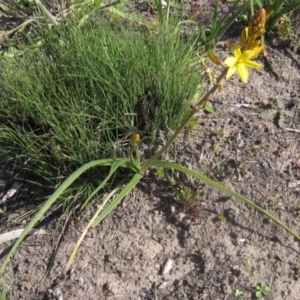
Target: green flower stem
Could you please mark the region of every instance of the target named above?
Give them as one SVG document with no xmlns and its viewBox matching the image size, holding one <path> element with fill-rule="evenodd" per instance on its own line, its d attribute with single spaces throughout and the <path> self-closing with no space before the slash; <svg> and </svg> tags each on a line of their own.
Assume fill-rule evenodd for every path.
<svg viewBox="0 0 300 300">
<path fill-rule="evenodd" d="M 222 80 L 226 75 L 228 68 L 224 68 L 222 72 L 217 79 L 216 83 L 214 85 L 199 101 L 187 114 L 184 119 L 180 125 L 176 130 L 174 133 L 162 148 L 153 156 L 142 164 L 139 173 L 143 174 L 147 168 L 153 164 L 153 162 L 157 160 L 170 146 L 187 124 L 194 115 L 196 113 L 202 108 L 203 108 L 206 103 L 209 99 L 212 94 L 217 90 Z"/>
</svg>

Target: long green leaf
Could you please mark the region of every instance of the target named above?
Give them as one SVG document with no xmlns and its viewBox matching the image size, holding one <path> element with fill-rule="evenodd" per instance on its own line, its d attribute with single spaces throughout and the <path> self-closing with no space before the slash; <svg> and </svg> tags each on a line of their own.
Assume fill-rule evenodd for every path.
<svg viewBox="0 0 300 300">
<path fill-rule="evenodd" d="M 111 177 L 117 170 L 122 164 L 123 166 L 123 161 L 121 160 L 117 160 L 119 161 L 114 161 L 111 165 L 111 167 L 109 173 L 104 180 L 102 180 L 101 184 L 96 188 L 84 203 L 81 207 L 82 210 L 92 198 L 102 189 Z"/>
<path fill-rule="evenodd" d="M 153 162 L 153 165 L 160 167 L 170 168 L 182 172 L 186 174 L 194 177 L 220 190 L 229 195 L 234 197 L 252 207 L 272 220 L 291 234 L 300 241 L 300 236 L 286 225 L 269 213 L 268 212 L 257 205 L 250 200 L 235 192 L 216 182 L 201 174 L 197 172 L 179 165 L 175 163 L 160 161 L 156 160 L 158 161 Z"/>
<path fill-rule="evenodd" d="M 0 269 L 0 273 L 2 273 L 5 267 L 9 261 L 11 257 L 17 248 L 24 239 L 35 225 L 43 216 L 50 208 L 53 204 L 72 183 L 82 174 L 89 169 L 93 167 L 100 166 L 110 166 L 115 162 L 122 161 L 122 165 L 121 163 L 120 166 L 127 167 L 133 167 L 129 159 L 123 158 L 125 159 L 105 159 L 93 161 L 85 164 L 77 170 L 70 175 L 59 187 L 50 197 L 26 227 L 7 255 Z"/>
<path fill-rule="evenodd" d="M 107 215 L 111 213 L 118 205 L 123 199 L 123 198 L 127 196 L 131 190 L 135 188 L 135 187 L 139 182 L 143 176 L 142 174 L 136 173 L 130 181 L 118 195 L 106 208 L 96 220 L 94 221 L 92 226 L 94 227 L 98 225 L 101 221 L 107 217 Z"/>
</svg>

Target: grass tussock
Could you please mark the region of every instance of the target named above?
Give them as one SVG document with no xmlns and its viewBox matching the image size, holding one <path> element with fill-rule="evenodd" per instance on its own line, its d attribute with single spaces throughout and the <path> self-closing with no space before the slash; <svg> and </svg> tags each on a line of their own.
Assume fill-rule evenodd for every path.
<svg viewBox="0 0 300 300">
<path fill-rule="evenodd" d="M 39 35 L 42 39 L 33 41 L 34 48 L 21 57 L 1 62 L 0 77 L 1 83 L 0 95 L 1 99 L 0 118 L 0 156 L 5 158 L 9 157 L 18 163 L 23 164 L 35 173 L 54 182 L 68 175 L 83 164 L 96 159 L 126 155 L 126 144 L 132 133 L 139 132 L 143 138 L 154 140 L 157 129 L 167 132 L 178 125 L 189 106 L 200 80 L 196 58 L 194 40 L 183 38 L 179 30 L 166 27 L 150 32 L 144 28 L 110 23 L 102 17 L 95 17 L 80 27 L 76 22 L 68 21 L 68 26 L 60 25 L 51 29 L 39 28 Z"/>
</svg>

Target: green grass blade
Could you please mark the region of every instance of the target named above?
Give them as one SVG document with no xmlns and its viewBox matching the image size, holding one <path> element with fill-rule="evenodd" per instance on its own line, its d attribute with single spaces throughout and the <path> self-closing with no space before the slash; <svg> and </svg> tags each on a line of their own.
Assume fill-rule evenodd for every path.
<svg viewBox="0 0 300 300">
<path fill-rule="evenodd" d="M 95 3 L 95 7 L 98 7 L 102 9 L 100 10 L 104 9 L 114 6 L 120 3 L 121 1 L 119 0 L 117 0 L 110 3 L 104 4 L 103 5 L 103 1 L 98 1 L 98 3 Z"/>
<path fill-rule="evenodd" d="M 215 28 L 212 28 L 211 33 L 208 39 L 208 43 L 206 51 L 211 49 L 214 48 L 215 43 L 221 38 L 231 25 L 237 17 L 243 13 L 248 7 L 247 5 L 242 5 L 237 11 L 236 8 L 238 7 L 240 0 L 236 0 L 231 8 L 219 22 L 216 22 L 216 24 Z M 234 12 L 233 14 L 231 13 Z"/>
<path fill-rule="evenodd" d="M 218 21 L 219 5 L 219 0 L 217 0 L 215 6 L 213 16 L 212 24 L 212 28 L 217 28 L 221 26 L 218 26 Z"/>
<path fill-rule="evenodd" d="M 84 165 L 80 168 L 71 174 L 59 187 L 50 197 L 26 227 L 7 255 L 0 269 L 0 273 L 2 273 L 5 267 L 9 261 L 14 252 L 30 231 L 35 225 L 43 216 L 50 208 L 53 204 L 72 183 L 82 174 L 89 169 L 96 166 L 109 166 L 114 162 L 119 160 L 109 159 L 101 159 L 103 160 L 98 160 L 90 162 Z M 123 166 L 128 166 L 129 159 L 120 159 Z"/>
<path fill-rule="evenodd" d="M 106 208 L 96 220 L 94 221 L 92 226 L 94 227 L 96 226 L 110 214 L 118 205 L 122 200 L 123 199 L 128 195 L 130 191 L 134 189 L 135 187 L 139 182 L 143 176 L 142 174 L 136 173 L 130 181 L 118 195 Z"/>
<path fill-rule="evenodd" d="M 129 21 L 133 21 L 143 25 L 145 25 L 147 22 L 141 18 L 135 16 L 127 13 L 123 13 L 123 12 L 119 10 L 114 7 L 109 7 L 108 10 L 113 14 L 119 17 L 129 20 Z"/>
<path fill-rule="evenodd" d="M 250 13 L 250 17 L 252 17 L 254 14 L 254 5 L 253 0 L 249 0 Z"/>
<path fill-rule="evenodd" d="M 170 8 L 171 4 L 170 6 L 170 0 L 167 0 L 167 6 L 166 11 L 167 9 L 166 14 L 166 23 L 169 24 L 170 12 Z M 160 2 L 162 1 L 160 0 L 159 0 Z"/>
<path fill-rule="evenodd" d="M 286 0 L 279 0 L 275 1 L 275 3 L 272 3 L 267 6 L 273 10 L 273 14 L 276 15 L 280 10 L 283 4 L 287 2 Z"/>
<path fill-rule="evenodd" d="M 269 29 L 271 30 L 276 24 L 281 17 L 285 14 L 289 12 L 295 8 L 300 6 L 300 2 L 299 0 L 287 6 L 282 9 L 280 5 L 277 11 L 277 13 L 275 9 L 274 8 L 274 13 L 271 17 L 269 23 Z"/>
<path fill-rule="evenodd" d="M 158 19 L 160 24 L 163 24 L 164 20 L 164 17 L 162 9 L 162 5 L 161 0 L 154 0 L 154 4 L 158 15 Z"/>
<path fill-rule="evenodd" d="M 259 8 L 262 8 L 263 6 L 263 4 L 261 0 L 254 0 L 256 4 L 257 4 Z M 251 0 L 251 1 L 252 1 L 253 0 Z M 252 3 L 252 5 L 253 5 L 253 4 Z"/>
<path fill-rule="evenodd" d="M 278 225 L 283 228 L 297 239 L 300 241 L 300 236 L 286 225 L 269 213 L 268 212 L 257 205 L 250 200 L 235 192 L 218 183 L 199 173 L 174 163 L 160 161 L 156 161 L 152 164 L 159 167 L 171 168 L 186 174 L 194 177 L 214 187 L 229 195 L 234 197 L 250 206 L 261 213 L 266 216 L 273 221 Z"/>
<path fill-rule="evenodd" d="M 43 13 L 48 20 L 49 21 L 54 25 L 56 25 L 56 27 L 59 23 L 56 20 L 46 8 L 42 3 L 40 0 L 35 0 L 35 2 L 36 4 Z"/>
<path fill-rule="evenodd" d="M 0 3 L 0 9 L 4 11 L 6 14 L 10 15 L 15 16 L 15 12 L 4 4 L 2 3 Z"/>
</svg>

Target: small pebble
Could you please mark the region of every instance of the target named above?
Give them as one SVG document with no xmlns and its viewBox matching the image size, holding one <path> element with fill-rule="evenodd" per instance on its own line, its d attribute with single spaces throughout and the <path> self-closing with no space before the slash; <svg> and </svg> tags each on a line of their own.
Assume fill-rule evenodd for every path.
<svg viewBox="0 0 300 300">
<path fill-rule="evenodd" d="M 169 258 L 166 262 L 164 266 L 162 271 L 162 275 L 165 275 L 169 273 L 173 267 L 173 262 L 174 262 L 173 260 Z"/>
</svg>

